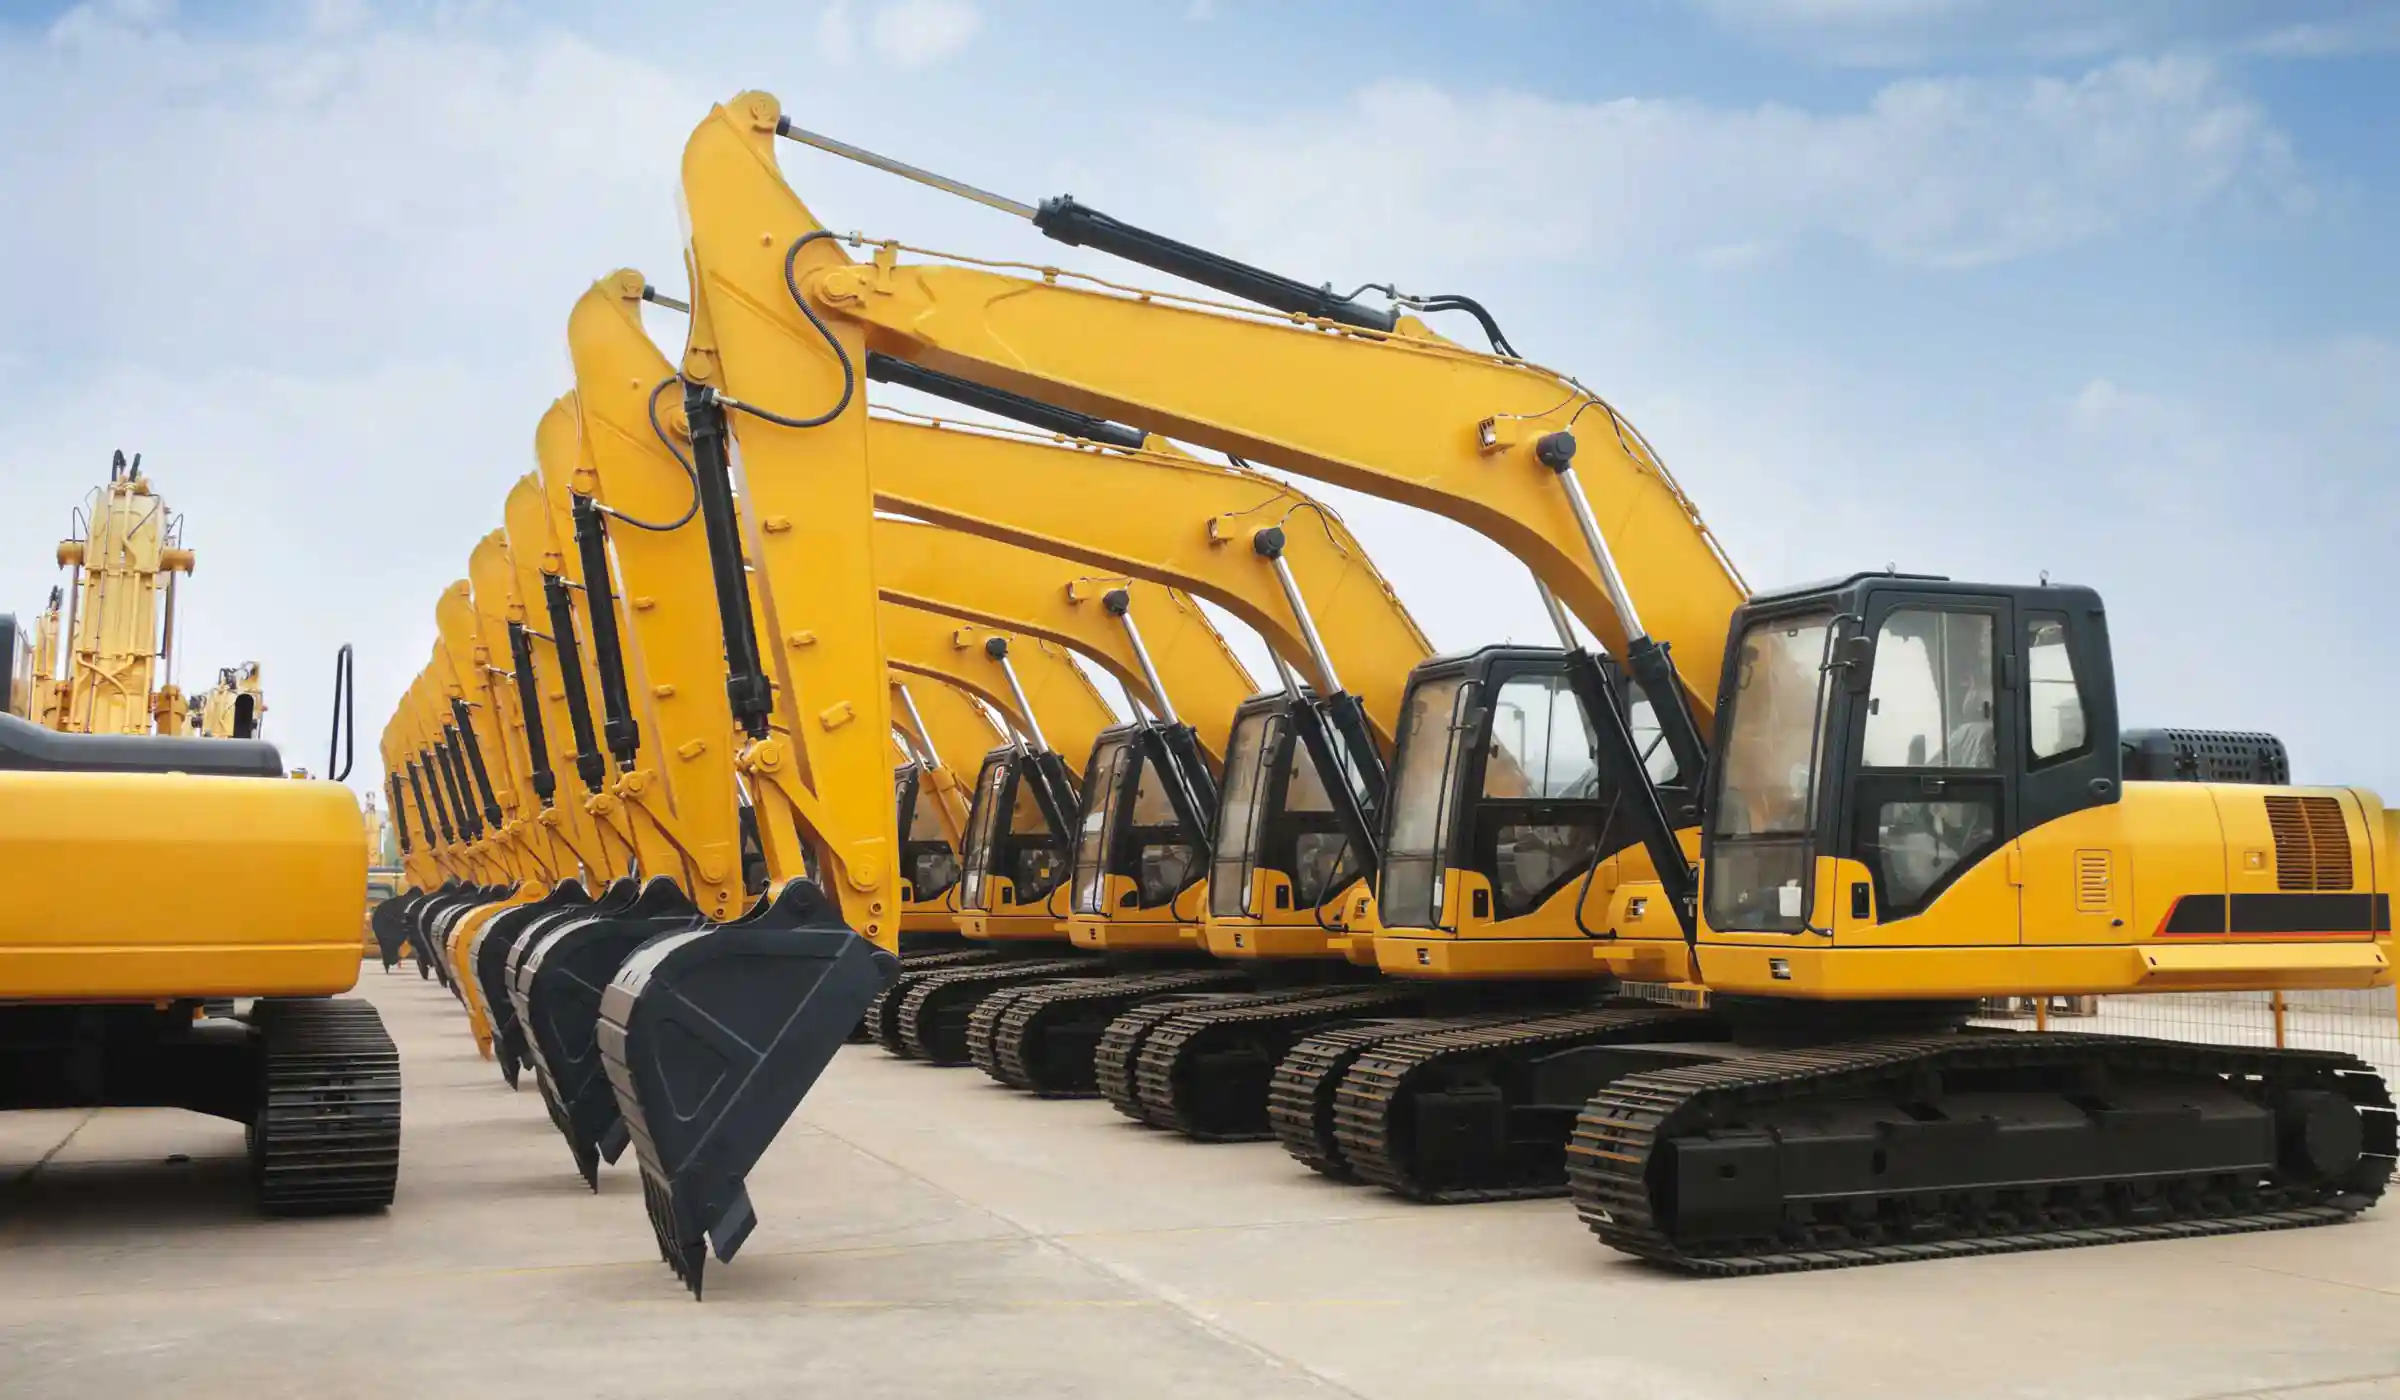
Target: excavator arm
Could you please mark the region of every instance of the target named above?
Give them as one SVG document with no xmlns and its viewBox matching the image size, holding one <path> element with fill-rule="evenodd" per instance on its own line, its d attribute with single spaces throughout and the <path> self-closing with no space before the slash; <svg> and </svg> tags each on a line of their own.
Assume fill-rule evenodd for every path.
<svg viewBox="0 0 2400 1400">
<path fill-rule="evenodd" d="M 744 900 L 735 770 L 730 760 L 735 724 L 723 681 L 724 663 L 706 537 L 697 524 L 696 482 L 679 449 L 661 436 L 656 415 L 662 385 L 672 387 L 671 371 L 637 320 L 642 278 L 623 270 L 599 280 L 579 298 L 568 319 L 568 341 L 578 386 L 571 400 L 581 421 L 582 463 L 570 479 L 574 494 L 598 504 L 578 515 L 578 529 L 602 532 L 621 572 L 631 642 L 628 665 L 643 672 L 635 697 L 647 740 L 634 808 L 681 852 L 694 881 L 688 890 L 704 914 L 716 919 L 730 918 Z"/>
<path fill-rule="evenodd" d="M 1130 453 L 1040 442 L 1022 434 L 978 431 L 878 416 L 868 430 L 879 508 L 1186 591 L 1228 609 L 1323 693 L 1345 687 L 1360 698 L 1378 742 L 1388 754 L 1408 669 L 1431 654 L 1430 646 L 1367 553 L 1335 513 L 1301 491 L 1256 471 L 1205 464 L 1156 439 Z M 1279 557 L 1312 619 L 1303 623 L 1278 575 Z M 1313 630 L 1339 674 L 1329 677 L 1312 652 Z"/>
<path fill-rule="evenodd" d="M 870 349 L 922 366 L 1428 510 L 1476 529 L 1516 556 L 1638 676 L 1665 679 L 1672 669 L 1647 644 L 1664 643 L 1694 678 L 1715 674 L 1731 613 L 1746 591 L 1679 487 L 1627 421 L 1571 378 L 1522 360 L 1471 351 L 1442 340 L 1412 318 L 1347 317 L 1348 303 L 1258 310 L 1074 279 L 1046 268 L 1029 277 L 969 266 L 901 263 L 897 244 L 883 244 L 861 265 L 816 240 L 791 288 L 819 315 L 860 332 Z M 753 92 L 732 107 L 769 130 L 783 129 L 776 100 Z M 1683 699 L 1704 738 L 1714 696 L 1686 685 Z M 1153 260 L 1153 265 L 1190 276 L 1189 258 Z M 1225 284 L 1246 298 L 1263 294 L 1244 281 Z M 786 241 L 811 231 L 776 229 Z M 1111 247 L 1141 259 L 1140 247 Z"/>
<path fill-rule="evenodd" d="M 878 634 L 870 533 L 872 494 L 865 447 L 866 405 L 858 370 L 865 350 L 857 332 L 823 327 L 785 293 L 785 244 L 818 226 L 775 171 L 771 131 L 761 132 L 751 103 L 713 109 L 688 140 L 682 162 L 692 308 L 683 366 L 695 458 L 703 489 L 718 489 L 738 442 L 750 539 L 727 538 L 728 518 L 711 523 L 736 714 L 751 742 L 743 753 L 757 799 L 772 792 L 812 836 L 829 864 L 824 881 L 852 928 L 887 948 L 897 945 L 896 818 L 888 764 L 889 692 L 879 649 L 857 644 Z M 734 617 L 743 592 L 730 571 L 747 556 L 763 575 L 764 617 Z M 761 805 L 762 830 L 777 818 Z M 815 645 L 819 637 L 841 638 L 842 645 Z"/>
<path fill-rule="evenodd" d="M 907 521 L 877 519 L 873 529 L 879 592 L 884 600 L 1062 644 L 1100 664 L 1155 714 L 1181 713 L 1192 720 L 1211 765 L 1222 764 L 1222 739 L 1235 710 L 1256 687 L 1220 635 L 1188 595 L 1141 580 L 1096 576 L 1072 563 L 1019 546 Z"/>
</svg>

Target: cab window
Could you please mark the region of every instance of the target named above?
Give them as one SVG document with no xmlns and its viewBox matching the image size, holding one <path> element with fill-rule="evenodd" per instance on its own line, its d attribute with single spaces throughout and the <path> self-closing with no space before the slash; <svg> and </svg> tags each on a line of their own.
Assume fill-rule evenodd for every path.
<svg viewBox="0 0 2400 1400">
<path fill-rule="evenodd" d="M 2063 615 L 2035 613 L 2027 619 L 2025 643 L 2029 719 L 2028 740 L 2033 767 L 2086 752 L 2090 746 L 2086 715 L 2071 655 L 2067 620 Z"/>
</svg>

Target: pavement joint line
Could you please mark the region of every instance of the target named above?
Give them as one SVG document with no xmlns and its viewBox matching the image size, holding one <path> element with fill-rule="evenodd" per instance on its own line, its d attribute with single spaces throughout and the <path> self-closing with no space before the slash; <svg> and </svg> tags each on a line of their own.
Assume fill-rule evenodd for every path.
<svg viewBox="0 0 2400 1400">
<path fill-rule="evenodd" d="M 1039 1241 L 1131 1288 L 1160 1299 L 1196 1329 L 1274 1369 L 1295 1374 L 1355 1400 L 1366 1400 L 1365 1394 L 1295 1357 L 1286 1356 L 1212 1318 L 1193 1300 L 1168 1287 L 1073 1246 L 1074 1236 L 1038 1230 L 1007 1212 L 981 1203 L 968 1203 L 956 1193 L 927 1176 L 836 1131 L 831 1136 L 933 1191 L 959 1200 L 1019 1230 L 1029 1239 Z"/>
<path fill-rule="evenodd" d="M 2232 1264 L 2238 1267 L 2285 1277 L 2384 1296 L 2400 1296 L 2400 1289 L 2330 1277 L 2319 1274 L 2273 1266 L 2225 1254 L 2217 1256 L 2220 1262 Z"/>
<path fill-rule="evenodd" d="M 100 1110 L 93 1108 L 83 1110 L 82 1115 L 59 1141 L 6 1183 L 0 1190 L 12 1192 L 29 1184 L 95 1118 Z M 25 1218 L 20 1216 L 0 1223 L 0 1233 L 15 1234 Z"/>
<path fill-rule="evenodd" d="M 2303 1395 L 2307 1392 L 2400 1379 L 2400 1371 L 2386 1371 L 2370 1374 L 2338 1377 L 2230 1391 L 2213 1392 L 2192 1396 L 2187 1400 L 2278 1400 L 2282 1397 Z"/>
</svg>

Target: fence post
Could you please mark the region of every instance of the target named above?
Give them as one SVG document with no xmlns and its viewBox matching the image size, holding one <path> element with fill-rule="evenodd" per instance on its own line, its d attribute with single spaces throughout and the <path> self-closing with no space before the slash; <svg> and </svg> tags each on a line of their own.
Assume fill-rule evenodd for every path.
<svg viewBox="0 0 2400 1400">
<path fill-rule="evenodd" d="M 2045 993 L 2035 997 L 2035 1015 L 2037 1032 L 2046 1032 L 2048 1028 L 2049 1014 L 2049 996 Z"/>
<path fill-rule="evenodd" d="M 2286 1004 L 2284 992 L 2276 990 L 2271 993 L 2271 1003 L 2274 1032 L 2274 1046 L 2279 1049 L 2286 1048 Z"/>
</svg>

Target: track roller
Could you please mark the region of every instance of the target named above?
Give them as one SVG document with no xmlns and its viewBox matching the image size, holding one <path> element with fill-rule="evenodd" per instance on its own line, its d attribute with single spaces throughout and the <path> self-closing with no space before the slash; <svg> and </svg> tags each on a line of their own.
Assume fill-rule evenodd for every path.
<svg viewBox="0 0 2400 1400">
<path fill-rule="evenodd" d="M 874 994 L 897 974 L 897 958 L 847 928 L 835 906 L 807 880 L 793 880 L 761 910 L 734 924 L 701 926 L 653 940 L 624 963 L 602 997 L 598 1044 L 618 1110 L 631 1135 L 643 1177 L 645 1203 L 662 1257 L 698 1299 L 707 1251 L 728 1263 L 756 1222 L 744 1180 L 837 1051 Z"/>
<path fill-rule="evenodd" d="M 1199 1141 L 1253 1141 L 1273 1137 L 1268 1110 L 1268 1092 L 1278 1063 L 1297 1041 L 1333 1025 L 1408 1014 L 1422 1005 L 1422 991 L 1404 984 L 1317 988 L 1311 992 L 1203 1005 L 1168 1016 L 1141 1038 L 1132 1073 L 1139 1119 Z"/>
<path fill-rule="evenodd" d="M 938 970 L 916 979 L 900 999 L 895 1019 L 896 1041 L 883 1041 L 886 1049 L 907 1058 L 918 1058 L 939 1066 L 963 1065 L 971 1059 L 967 1036 L 968 1021 L 976 1002 L 1000 988 L 1047 979 L 1101 976 L 1112 969 L 1099 958 L 1078 956 L 1065 958 L 1008 957 L 996 963 Z"/>
<path fill-rule="evenodd" d="M 1094 1057 L 1103 1032 L 1117 1016 L 1151 998 L 1245 987 L 1249 978 L 1239 967 L 1161 970 L 1013 988 L 982 999 L 969 1016 L 967 1041 L 972 1059 L 991 1077 L 1008 1086 L 1047 1097 L 1088 1097 L 1098 1094 Z"/>
<path fill-rule="evenodd" d="M 1981 1031 L 1842 1042 L 1810 1048 L 1747 1052 L 1625 1075 L 1601 1088 L 1579 1116 L 1569 1150 L 1572 1191 L 1580 1215 L 1605 1244 L 1685 1273 L 1725 1276 L 2297 1227 L 2347 1220 L 2379 1199 L 2394 1169 L 2395 1123 L 2389 1092 L 2377 1072 L 2346 1053 L 2185 1044 L 2093 1035 Z"/>
</svg>

